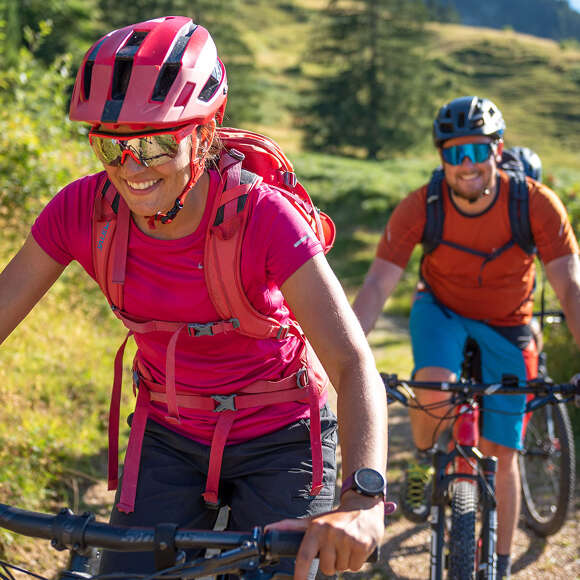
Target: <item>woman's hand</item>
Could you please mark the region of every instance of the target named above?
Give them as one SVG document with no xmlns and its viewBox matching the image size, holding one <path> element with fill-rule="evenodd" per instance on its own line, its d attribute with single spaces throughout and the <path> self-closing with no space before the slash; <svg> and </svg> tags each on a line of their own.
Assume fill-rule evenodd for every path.
<svg viewBox="0 0 580 580">
<path fill-rule="evenodd" d="M 288 519 L 266 526 L 266 529 L 304 531 L 305 535 L 297 555 L 294 576 L 295 580 L 306 580 L 313 560 L 317 557 L 320 559 L 320 570 L 328 576 L 347 570 L 356 571 L 360 569 L 373 551 L 381 543 L 384 532 L 384 503 L 382 498 L 372 498 L 362 497 L 354 492 L 346 492 L 342 497 L 341 504 L 337 509 L 315 517 L 302 519 Z"/>
</svg>

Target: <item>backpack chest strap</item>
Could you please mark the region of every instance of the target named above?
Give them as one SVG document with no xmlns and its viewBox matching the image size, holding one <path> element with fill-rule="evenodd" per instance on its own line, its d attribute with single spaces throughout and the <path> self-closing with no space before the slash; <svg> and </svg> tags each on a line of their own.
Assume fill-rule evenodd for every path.
<svg viewBox="0 0 580 580">
<path fill-rule="evenodd" d="M 234 331 L 239 327 L 239 321 L 234 318 L 204 323 L 194 323 L 163 321 L 153 320 L 141 322 L 135 321 L 128 317 L 119 309 L 113 308 L 113 314 L 122 321 L 126 328 L 135 333 L 164 332 L 169 332 L 173 333 L 185 330 L 190 337 L 209 336 L 213 336 Z"/>
</svg>

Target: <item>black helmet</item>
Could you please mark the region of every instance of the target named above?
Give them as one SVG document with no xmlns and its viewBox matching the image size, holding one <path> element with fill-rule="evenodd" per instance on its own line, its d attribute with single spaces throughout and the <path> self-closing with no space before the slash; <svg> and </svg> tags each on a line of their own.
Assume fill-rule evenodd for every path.
<svg viewBox="0 0 580 580">
<path fill-rule="evenodd" d="M 468 136 L 484 135 L 497 139 L 501 138 L 505 129 L 505 123 L 500 111 L 492 101 L 474 96 L 466 96 L 455 99 L 442 107 L 439 111 L 433 124 L 433 138 L 436 147 L 440 147 L 444 141 L 454 138 Z"/>
<path fill-rule="evenodd" d="M 522 147 L 516 146 L 504 151 L 504 154 L 510 153 L 522 163 L 525 174 L 533 179 L 537 181 L 541 181 L 542 175 L 542 165 L 540 157 L 532 150 L 526 147 Z"/>
</svg>

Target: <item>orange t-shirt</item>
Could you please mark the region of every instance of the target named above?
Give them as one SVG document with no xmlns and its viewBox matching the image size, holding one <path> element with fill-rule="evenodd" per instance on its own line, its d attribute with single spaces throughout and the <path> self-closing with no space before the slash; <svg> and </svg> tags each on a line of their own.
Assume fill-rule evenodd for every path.
<svg viewBox="0 0 580 580">
<path fill-rule="evenodd" d="M 484 263 L 484 258 L 440 243 L 433 252 L 424 256 L 421 268 L 422 277 L 440 301 L 460 315 L 502 326 L 520 325 L 529 322 L 533 309 L 532 294 L 535 275 L 534 258 L 515 245 L 491 261 Z M 452 201 L 446 182 L 443 182 L 443 197 L 444 217 L 443 239 L 488 254 L 500 248 L 512 238 L 508 211 L 509 177 L 500 170 L 500 189 L 492 205 L 479 215 L 468 215 L 461 212 Z M 563 204 L 554 192 L 542 184 L 528 179 L 530 224 L 539 256 L 545 264 L 558 257 L 579 253 L 578 243 Z M 415 245 L 421 243 L 426 217 L 426 202 L 427 184 L 403 199 L 392 214 L 377 248 L 376 256 L 405 268 Z"/>
</svg>

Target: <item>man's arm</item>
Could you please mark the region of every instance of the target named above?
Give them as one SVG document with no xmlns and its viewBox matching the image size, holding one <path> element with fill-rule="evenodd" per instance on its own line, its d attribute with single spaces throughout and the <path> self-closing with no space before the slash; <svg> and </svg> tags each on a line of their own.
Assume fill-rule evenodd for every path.
<svg viewBox="0 0 580 580">
<path fill-rule="evenodd" d="M 566 317 L 567 324 L 579 348 L 580 348 L 580 257 L 576 254 L 570 254 L 553 260 L 545 265 L 545 269 L 548 279 L 558 298 Z"/>
<path fill-rule="evenodd" d="M 376 257 L 370 267 L 363 284 L 358 293 L 353 304 L 353 309 L 359 320 L 366 336 L 372 330 L 380 314 L 387 299 L 392 293 L 400 279 L 404 270 L 391 262 Z"/>
</svg>

